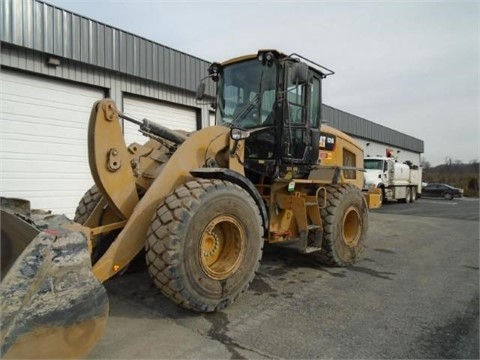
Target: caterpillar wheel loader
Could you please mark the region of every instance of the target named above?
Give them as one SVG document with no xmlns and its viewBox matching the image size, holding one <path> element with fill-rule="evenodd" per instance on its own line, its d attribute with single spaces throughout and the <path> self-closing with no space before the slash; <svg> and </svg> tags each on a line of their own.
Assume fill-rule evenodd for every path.
<svg viewBox="0 0 480 360">
<path fill-rule="evenodd" d="M 189 134 L 171 130 L 147 119 L 139 120 L 121 112 L 110 98 L 93 104 L 88 130 L 89 165 L 95 184 L 80 201 L 73 222 L 44 214 L 36 218 L 17 209 L 2 210 L 2 262 L 11 266 L 1 284 L 2 318 L 1 329 L 2 353 L 7 357 L 78 357 L 87 354 L 105 327 L 108 304 L 102 283 L 120 272 L 144 249 L 148 271 L 155 285 L 172 301 L 194 311 L 211 312 L 224 308 L 233 302 L 248 288 L 258 268 L 265 242 L 293 247 L 303 254 L 317 253 L 321 259 L 334 266 L 348 266 L 357 260 L 363 248 L 368 226 L 368 208 L 379 207 L 379 193 L 362 194 L 363 176 L 363 149 L 350 136 L 322 123 L 321 83 L 332 71 L 296 54 L 289 55 L 273 50 L 262 50 L 257 53 L 210 65 L 208 77 L 216 83 L 217 91 L 213 103 L 216 113 L 216 125 Z M 137 123 L 140 132 L 151 138 L 144 144 L 125 144 L 119 119 Z M 197 101 L 206 101 L 205 85 L 202 81 L 197 91 Z M 43 354 L 38 352 L 39 347 L 50 350 Z M 10 259 L 17 257 L 12 266 Z"/>
</svg>

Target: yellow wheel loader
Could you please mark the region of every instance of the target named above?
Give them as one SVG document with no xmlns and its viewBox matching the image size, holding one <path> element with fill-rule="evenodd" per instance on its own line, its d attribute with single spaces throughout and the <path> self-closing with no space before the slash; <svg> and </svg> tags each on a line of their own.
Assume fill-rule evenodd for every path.
<svg viewBox="0 0 480 360">
<path fill-rule="evenodd" d="M 216 112 L 216 125 L 189 134 L 171 130 L 147 119 L 139 120 L 119 111 L 112 100 L 106 99 L 96 102 L 91 113 L 88 132 L 89 165 L 95 184 L 80 201 L 73 222 L 60 219 L 44 214 L 34 222 L 30 214 L 20 215 L 18 209 L 2 210 L 2 234 L 5 224 L 3 217 L 9 218 L 11 230 L 5 240 L 5 248 L 16 248 L 11 244 L 18 244 L 16 251 L 4 251 L 4 237 L 2 236 L 2 263 L 22 252 L 1 283 L 2 309 L 2 353 L 9 357 L 27 356 L 40 357 L 36 352 L 36 343 L 52 344 L 50 356 L 73 357 L 84 356 L 102 332 L 108 308 L 105 292 L 100 284 L 120 272 L 144 249 L 148 271 L 155 285 L 175 303 L 193 311 L 210 312 L 224 308 L 233 302 L 249 287 L 259 266 L 264 242 L 282 244 L 292 247 L 305 254 L 315 252 L 327 263 L 337 266 L 348 266 L 357 260 L 363 248 L 368 226 L 368 208 L 378 207 L 380 196 L 376 193 L 362 194 L 363 176 L 363 149 L 351 137 L 322 123 L 321 81 L 333 71 L 295 54 L 287 55 L 274 50 L 262 50 L 255 54 L 210 65 L 208 77 L 217 84 L 217 95 L 212 104 Z M 119 119 L 136 123 L 142 133 L 150 138 L 145 144 L 125 144 Z M 42 296 L 60 300 L 61 294 L 70 294 L 61 306 L 42 307 Z M 42 321 L 21 318 L 27 307 L 32 317 L 43 311 Z M 197 91 L 197 101 L 206 101 L 202 82 Z M 33 257 L 42 257 L 43 263 L 35 268 L 31 263 Z M 62 269 L 53 268 L 60 256 L 64 257 Z M 63 336 L 62 327 L 73 331 L 69 339 Z M 22 253 L 23 244 L 38 233 Z M 13 277 L 27 272 L 30 278 Z M 46 241 L 42 254 L 37 248 Z M 89 299 L 88 303 L 76 302 L 81 298 Z M 52 274 L 38 281 L 47 271 Z M 25 234 L 16 237 L 20 228 Z"/>
</svg>

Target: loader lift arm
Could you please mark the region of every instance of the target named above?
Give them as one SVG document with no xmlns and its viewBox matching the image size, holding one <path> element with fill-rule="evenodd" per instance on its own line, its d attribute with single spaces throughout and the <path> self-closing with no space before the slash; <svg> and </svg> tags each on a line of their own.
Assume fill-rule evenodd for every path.
<svg viewBox="0 0 480 360">
<path fill-rule="evenodd" d="M 200 130 L 187 137 L 182 136 L 178 133 L 158 126 L 153 126 L 144 120 L 142 124 L 147 129 L 155 131 L 160 129 L 162 138 L 168 136 L 170 141 L 183 141 L 174 153 L 168 155 L 168 161 L 162 163 L 155 178 L 140 199 L 137 189 L 138 182 L 142 182 L 142 175 L 137 177 L 131 166 L 135 154 L 126 146 L 120 126 L 119 117 L 125 115 L 118 111 L 113 101 L 108 98 L 95 103 L 90 118 L 88 139 L 89 163 L 93 178 L 102 195 L 107 201 L 108 205 L 120 219 L 128 219 L 125 226 L 115 239 L 103 256 L 94 264 L 93 271 L 100 281 L 105 281 L 117 273 L 128 264 L 143 249 L 152 217 L 160 201 L 176 188 L 192 178 L 191 170 L 205 167 L 210 159 L 215 159 L 219 153 L 229 146 L 229 128 L 222 126 L 214 126 Z M 116 153 L 115 161 L 118 167 L 114 170 L 110 167 L 112 148 Z"/>
</svg>

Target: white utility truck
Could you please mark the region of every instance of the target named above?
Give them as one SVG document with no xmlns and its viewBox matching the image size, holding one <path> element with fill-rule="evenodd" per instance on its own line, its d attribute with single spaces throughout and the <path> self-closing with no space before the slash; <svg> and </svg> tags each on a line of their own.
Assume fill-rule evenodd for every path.
<svg viewBox="0 0 480 360">
<path fill-rule="evenodd" d="M 364 160 L 365 178 L 364 190 L 375 188 L 381 189 L 382 202 L 384 203 L 390 200 L 396 200 L 403 203 L 414 202 L 419 196 L 421 192 L 422 178 L 422 168 L 409 162 L 399 163 L 393 155 L 393 151 L 387 149 L 385 157 L 378 156 L 374 157 L 367 156 Z"/>
</svg>

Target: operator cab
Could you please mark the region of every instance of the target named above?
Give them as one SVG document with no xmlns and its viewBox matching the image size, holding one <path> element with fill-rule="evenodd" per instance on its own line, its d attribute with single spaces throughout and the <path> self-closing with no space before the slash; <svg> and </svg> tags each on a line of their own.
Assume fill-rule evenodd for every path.
<svg viewBox="0 0 480 360">
<path fill-rule="evenodd" d="M 259 51 L 257 55 L 247 56 L 231 60 L 222 64 L 214 63 L 209 67 L 209 73 L 212 79 L 217 82 L 216 115 L 216 124 L 231 127 L 238 140 L 245 139 L 244 163 L 245 170 L 272 178 L 305 178 L 313 165 L 318 164 L 319 156 L 320 124 L 322 116 L 321 97 L 321 79 L 334 72 L 295 54 L 289 56 L 273 50 Z M 305 60 L 316 67 L 308 65 L 300 59 Z"/>
</svg>

